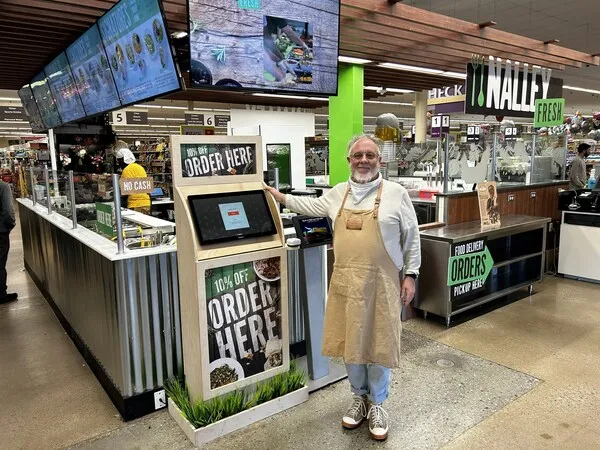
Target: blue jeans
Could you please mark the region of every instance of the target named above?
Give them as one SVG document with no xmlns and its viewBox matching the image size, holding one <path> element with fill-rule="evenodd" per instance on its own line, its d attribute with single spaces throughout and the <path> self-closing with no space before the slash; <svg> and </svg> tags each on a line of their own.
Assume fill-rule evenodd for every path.
<svg viewBox="0 0 600 450">
<path fill-rule="evenodd" d="M 367 395 L 370 402 L 374 404 L 380 404 L 388 398 L 391 376 L 391 369 L 385 367 L 380 365 L 370 364 L 346 364 L 346 369 L 348 374 L 348 378 L 352 388 L 352 392 L 356 395 L 361 396 Z"/>
</svg>

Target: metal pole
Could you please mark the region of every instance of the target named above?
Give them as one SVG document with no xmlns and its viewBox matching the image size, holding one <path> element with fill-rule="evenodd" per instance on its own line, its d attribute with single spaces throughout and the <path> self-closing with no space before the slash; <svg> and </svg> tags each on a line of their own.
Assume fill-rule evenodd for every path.
<svg viewBox="0 0 600 450">
<path fill-rule="evenodd" d="M 447 134 L 445 136 L 445 146 L 444 163 L 443 176 L 444 174 L 443 185 L 443 191 L 444 193 L 448 193 L 449 172 L 448 168 L 449 164 L 449 138 Z"/>
<path fill-rule="evenodd" d="M 497 153 L 498 137 L 497 133 L 493 133 L 493 147 L 492 151 L 491 172 L 491 176 L 489 180 L 487 181 L 495 181 L 497 162 Z"/>
<path fill-rule="evenodd" d="M 530 171 L 530 183 L 528 184 L 532 184 L 534 181 L 534 166 L 535 152 L 537 140 L 537 134 L 534 133 L 532 137 L 532 148 L 531 152 Z"/>
<path fill-rule="evenodd" d="M 50 192 L 50 185 L 49 174 L 48 169 L 46 164 L 44 167 L 45 184 L 46 188 L 46 196 L 47 202 L 48 214 L 52 214 L 52 206 Z"/>
<path fill-rule="evenodd" d="M 115 215 L 116 225 L 117 239 L 118 253 L 120 254 L 124 252 L 123 230 L 121 214 L 121 204 L 119 184 L 119 177 L 117 174 L 113 174 L 113 191 L 114 199 Z"/>
<path fill-rule="evenodd" d="M 279 190 L 279 168 L 274 168 L 274 188 L 278 190 Z"/>
<path fill-rule="evenodd" d="M 568 147 L 567 142 L 568 140 L 566 135 L 564 135 L 560 136 L 564 139 L 564 149 L 563 156 L 562 175 L 561 180 L 565 180 L 566 178 L 566 171 L 567 157 Z"/>
<path fill-rule="evenodd" d="M 72 170 L 68 172 L 69 178 L 69 187 L 71 206 L 73 229 L 77 229 L 77 212 L 76 208 L 75 195 L 73 175 L 73 171 Z"/>
<path fill-rule="evenodd" d="M 30 176 L 32 188 L 31 193 L 32 191 L 32 201 L 34 207 L 36 202 L 35 189 L 36 186 L 35 181 L 34 171 L 33 167 L 30 167 Z"/>
</svg>

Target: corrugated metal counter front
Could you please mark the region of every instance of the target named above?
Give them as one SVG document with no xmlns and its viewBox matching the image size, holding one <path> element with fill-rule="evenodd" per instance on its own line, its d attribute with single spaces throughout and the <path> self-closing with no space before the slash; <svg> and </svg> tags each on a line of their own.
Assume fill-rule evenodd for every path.
<svg viewBox="0 0 600 450">
<path fill-rule="evenodd" d="M 132 251 L 114 258 L 107 256 L 107 245 L 117 246 L 83 227 L 72 230 L 70 221 L 55 213 L 48 215 L 46 208 L 32 205 L 29 200 L 19 200 L 19 214 L 23 238 L 25 266 L 51 305 L 125 420 L 143 415 L 155 409 L 153 391 L 161 388 L 165 380 L 174 375 L 183 375 L 176 249 L 158 249 L 153 255 L 151 250 Z"/>
</svg>

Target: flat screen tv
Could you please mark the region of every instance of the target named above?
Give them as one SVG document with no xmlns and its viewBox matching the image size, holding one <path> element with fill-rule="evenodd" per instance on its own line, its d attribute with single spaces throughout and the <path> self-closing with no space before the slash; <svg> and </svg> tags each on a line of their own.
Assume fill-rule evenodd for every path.
<svg viewBox="0 0 600 450">
<path fill-rule="evenodd" d="M 97 21 L 102 41 L 104 45 L 121 103 L 127 105 L 170 93 L 181 89 L 181 83 L 172 53 L 169 36 L 159 0 L 121 0 Z"/>
<path fill-rule="evenodd" d="M 48 83 L 50 89 L 56 102 L 57 108 L 62 120 L 63 124 L 83 118 L 86 114 L 76 86 L 73 77 L 65 52 L 61 52 L 51 63 L 46 66 L 44 70 Z"/>
<path fill-rule="evenodd" d="M 50 90 L 47 79 L 43 71 L 41 72 L 31 80 L 30 84 L 34 97 L 39 109 L 44 127 L 48 129 L 56 128 L 63 123 L 56 105 L 56 102 Z"/>
<path fill-rule="evenodd" d="M 66 53 L 86 115 L 90 116 L 121 107 L 121 105 L 104 47 L 102 43 L 97 25 L 95 24 L 66 49 Z"/>
<path fill-rule="evenodd" d="M 340 0 L 262 0 L 188 0 L 190 53 L 190 83 L 191 87 L 301 93 L 320 95 L 337 95 Z"/>
<path fill-rule="evenodd" d="M 33 132 L 37 133 L 44 131 L 45 127 L 42 120 L 41 115 L 33 95 L 33 93 L 29 85 L 26 85 L 18 91 L 19 97 L 27 115 Z"/>
<path fill-rule="evenodd" d="M 235 193 L 224 193 L 200 195 L 192 195 L 187 198 L 200 242 L 203 245 L 277 234 L 277 231 L 263 190 L 257 190 Z"/>
</svg>

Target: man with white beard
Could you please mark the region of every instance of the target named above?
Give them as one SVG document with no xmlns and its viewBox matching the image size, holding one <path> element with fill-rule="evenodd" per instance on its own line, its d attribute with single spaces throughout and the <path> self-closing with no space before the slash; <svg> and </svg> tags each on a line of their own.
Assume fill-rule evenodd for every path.
<svg viewBox="0 0 600 450">
<path fill-rule="evenodd" d="M 265 187 L 278 202 L 295 212 L 310 216 L 328 216 L 334 221 L 334 246 L 335 262 L 328 295 L 322 353 L 326 356 L 344 358 L 354 398 L 342 421 L 344 428 L 351 429 L 359 427 L 365 419 L 369 419 L 369 428 L 372 439 L 385 440 L 388 434 L 388 413 L 381 407 L 389 392 L 391 369 L 399 366 L 400 356 L 401 316 L 402 301 L 406 305 L 412 301 L 421 261 L 418 225 L 413 206 L 406 190 L 399 184 L 383 180 L 379 173 L 382 141 L 373 135 L 360 135 L 349 141 L 347 159 L 351 169 L 351 176 L 348 182 L 338 184 L 321 198 L 296 197 L 282 194 L 273 188 Z"/>
</svg>

